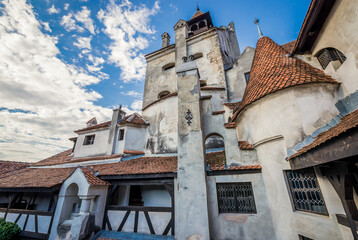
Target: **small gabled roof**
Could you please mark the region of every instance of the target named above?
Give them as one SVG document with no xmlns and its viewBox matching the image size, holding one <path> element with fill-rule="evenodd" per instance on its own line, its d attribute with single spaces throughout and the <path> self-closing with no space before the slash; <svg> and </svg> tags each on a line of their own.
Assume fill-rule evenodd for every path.
<svg viewBox="0 0 358 240">
<path fill-rule="evenodd" d="M 111 123 L 111 121 L 107 121 L 105 122 L 91 126 L 87 127 L 77 130 L 73 131 L 76 133 L 79 133 L 85 131 L 96 129 L 109 127 Z"/>
<path fill-rule="evenodd" d="M 327 75 L 321 70 L 314 67 L 304 61 L 292 56 L 281 46 L 268 37 L 262 37 L 258 40 L 257 44 L 248 82 L 243 98 L 239 106 L 234 111 L 232 119 L 233 122 L 240 112 L 250 104 L 270 94 L 289 87 L 312 83 L 321 83 L 340 84 L 331 77 Z"/>
<path fill-rule="evenodd" d="M 123 121 L 118 122 L 118 125 L 121 125 L 132 124 L 140 126 L 145 126 L 149 124 L 137 113 L 134 113 L 130 115 L 125 117 L 125 120 Z"/>
<path fill-rule="evenodd" d="M 91 168 L 86 167 L 82 167 L 80 168 L 84 175 L 90 186 L 107 186 L 111 184 L 99 178 L 95 175 L 95 171 Z"/>
<path fill-rule="evenodd" d="M 203 14 L 204 14 L 204 13 L 198 10 L 197 10 L 195 14 L 194 14 L 190 20 L 191 20 Z"/>
</svg>

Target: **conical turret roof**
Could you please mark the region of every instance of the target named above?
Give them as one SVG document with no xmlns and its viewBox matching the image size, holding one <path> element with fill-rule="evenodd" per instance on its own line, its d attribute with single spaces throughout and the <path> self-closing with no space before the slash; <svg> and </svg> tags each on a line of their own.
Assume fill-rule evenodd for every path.
<svg viewBox="0 0 358 240">
<path fill-rule="evenodd" d="M 251 103 L 266 96 L 267 95 L 289 87 L 311 83 L 325 83 L 340 84 L 329 76 L 325 74 L 322 70 L 318 69 L 303 61 L 295 57 L 291 57 L 289 52 L 268 37 L 261 37 L 258 41 L 246 89 L 241 103 L 235 110 L 232 119 L 233 122 L 238 114 Z"/>
</svg>

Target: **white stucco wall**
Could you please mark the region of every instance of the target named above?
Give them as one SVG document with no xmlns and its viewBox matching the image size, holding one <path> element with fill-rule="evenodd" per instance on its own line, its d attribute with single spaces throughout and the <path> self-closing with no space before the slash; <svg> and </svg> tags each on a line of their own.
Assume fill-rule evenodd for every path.
<svg viewBox="0 0 358 240">
<path fill-rule="evenodd" d="M 256 239 L 276 239 L 271 216 L 269 203 L 268 202 L 264 183 L 260 173 L 256 173 L 254 174 L 245 174 L 221 176 L 212 176 L 208 177 L 209 204 L 210 214 L 211 238 L 216 240 L 237 239 L 243 239 L 247 240 Z M 237 182 L 249 182 L 252 184 L 257 214 L 228 213 L 219 213 L 218 207 L 216 183 L 235 183 Z"/>
<path fill-rule="evenodd" d="M 126 127 L 125 140 L 125 145 L 124 150 L 143 151 L 144 151 L 145 147 L 146 139 L 146 128 L 142 128 L 128 126 Z"/>
<path fill-rule="evenodd" d="M 106 155 L 106 152 L 108 143 L 109 129 L 105 129 L 103 130 L 95 131 L 87 133 L 79 134 L 77 140 L 74 152 L 74 158 L 84 157 L 95 156 Z M 89 136 L 87 135 L 95 135 L 95 139 L 93 144 L 89 145 L 83 145 L 85 137 L 85 136 Z"/>
</svg>

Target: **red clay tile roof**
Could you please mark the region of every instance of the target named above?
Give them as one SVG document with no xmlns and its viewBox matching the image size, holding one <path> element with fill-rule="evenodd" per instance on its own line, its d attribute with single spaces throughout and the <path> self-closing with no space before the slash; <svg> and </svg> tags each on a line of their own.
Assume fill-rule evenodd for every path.
<svg viewBox="0 0 358 240">
<path fill-rule="evenodd" d="M 101 179 L 96 176 L 95 177 L 95 173 L 93 169 L 85 167 L 81 167 L 81 169 L 85 176 L 87 180 L 91 187 L 92 186 L 107 186 L 111 184 Z"/>
<path fill-rule="evenodd" d="M 286 43 L 280 46 L 283 47 L 287 52 L 292 53 L 295 45 L 296 44 L 296 40 L 293 40 L 293 41 Z"/>
<path fill-rule="evenodd" d="M 225 166 L 220 164 L 217 164 L 212 166 L 211 165 L 210 170 L 216 171 L 225 170 L 240 170 L 257 169 L 262 169 L 261 165 L 256 165 L 240 166 L 231 166 L 226 168 Z"/>
<path fill-rule="evenodd" d="M 23 162 L 5 161 L 1 161 L 0 159 L 0 174 L 4 174 L 5 173 L 15 171 L 26 167 L 30 164 L 28 163 Z"/>
<path fill-rule="evenodd" d="M 168 94 L 159 99 L 156 100 L 146 106 L 142 108 L 142 112 L 143 111 L 149 107 L 155 104 L 156 104 L 156 103 L 168 98 L 173 96 L 177 96 L 177 93 L 175 92 Z"/>
<path fill-rule="evenodd" d="M 172 173 L 177 171 L 177 156 L 169 156 L 167 157 L 142 157 L 134 159 L 123 161 L 116 163 L 109 164 L 93 165 L 94 170 L 98 171 L 99 175 L 132 175 L 145 174 L 168 173 Z"/>
<path fill-rule="evenodd" d="M 224 105 L 231 109 L 235 109 L 241 102 L 234 102 L 230 103 L 223 103 Z"/>
<path fill-rule="evenodd" d="M 229 123 L 225 123 L 224 126 L 226 128 L 235 128 L 236 127 L 236 123 L 235 122 L 231 122 Z"/>
<path fill-rule="evenodd" d="M 109 121 L 105 122 L 91 126 L 87 127 L 77 130 L 73 131 L 76 133 L 77 133 L 90 130 L 102 128 L 106 128 L 110 126 L 111 122 L 112 121 Z"/>
<path fill-rule="evenodd" d="M 358 126 L 358 110 L 355 110 L 355 111 L 343 117 L 340 122 L 331 128 L 319 134 L 313 141 L 313 142 L 305 146 L 299 150 L 294 154 L 290 156 L 287 160 L 289 160 L 301 155 L 313 149 L 318 147 L 329 140 L 334 138 L 347 131 Z"/>
<path fill-rule="evenodd" d="M 216 152 L 211 152 L 206 154 L 206 163 L 210 166 L 212 166 L 218 164 L 224 165 L 226 164 L 226 160 L 225 151 L 218 151 Z"/>
<path fill-rule="evenodd" d="M 25 168 L 20 170 L 3 174 L 0 177 L 0 188 L 50 188 L 62 184 L 64 180 L 66 180 L 73 172 L 74 168 Z"/>
<path fill-rule="evenodd" d="M 242 110 L 250 104 L 270 94 L 289 87 L 311 83 L 323 83 L 340 84 L 322 71 L 295 57 L 290 57 L 288 52 L 282 47 L 277 44 L 271 39 L 267 37 L 263 37 L 258 40 L 249 79 L 241 104 L 236 108 L 232 118 L 234 120 Z"/>
<path fill-rule="evenodd" d="M 197 10 L 197 11 L 192 17 L 190 20 L 191 20 L 205 13 L 202 12 Z"/>
<path fill-rule="evenodd" d="M 245 141 L 238 141 L 238 145 L 241 150 L 253 150 L 254 148 L 249 142 Z"/>
<path fill-rule="evenodd" d="M 225 90 L 225 87 L 216 87 L 207 86 L 199 88 L 202 90 L 211 91 L 221 91 Z"/>
<path fill-rule="evenodd" d="M 121 156 L 121 154 L 117 154 L 108 156 L 88 157 L 84 158 L 76 158 L 72 159 L 73 157 L 72 153 L 72 149 L 70 149 L 65 151 L 38 162 L 31 164 L 33 166 L 47 166 L 63 164 L 70 163 L 75 163 L 88 161 L 103 160 L 122 157 Z"/>
<path fill-rule="evenodd" d="M 226 112 L 223 110 L 221 111 L 214 111 L 213 110 L 212 115 L 218 115 L 223 114 Z"/>
<path fill-rule="evenodd" d="M 143 155 L 146 154 L 142 151 L 139 151 L 127 150 L 123 150 L 124 155 L 125 154 L 136 155 Z"/>
<path fill-rule="evenodd" d="M 143 126 L 147 125 L 147 123 L 139 114 L 135 113 L 125 117 L 125 121 L 121 121 L 117 124 L 121 125 L 130 124 L 141 125 L 145 125 Z"/>
</svg>

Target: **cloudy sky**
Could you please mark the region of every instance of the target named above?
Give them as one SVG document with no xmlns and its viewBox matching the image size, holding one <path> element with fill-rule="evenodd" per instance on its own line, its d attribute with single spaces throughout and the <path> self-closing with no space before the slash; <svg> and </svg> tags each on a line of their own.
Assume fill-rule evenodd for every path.
<svg viewBox="0 0 358 240">
<path fill-rule="evenodd" d="M 166 31 L 174 38 L 173 26 L 180 19 L 188 20 L 195 12 L 196 0 L 184 0 L 133 1 L 125 0 L 98 0 L 94 1 L 82 0 L 0 0 L 0 159 L 22 161 L 37 161 L 69 148 L 72 143 L 67 139 L 74 136 L 73 130 L 83 127 L 86 121 L 94 116 L 100 121 L 108 120 L 114 107 L 122 104 L 128 112 L 140 111 L 145 75 L 145 60 L 143 56 L 161 47 L 161 34 Z M 255 46 L 258 37 L 253 18 L 259 18 L 263 33 L 280 44 L 294 40 L 297 36 L 310 2 L 309 0 L 258 0 L 254 1 L 242 0 L 216 0 L 200 0 L 199 4 L 202 12 L 210 11 L 215 26 L 227 25 L 231 21 L 235 22 L 239 43 L 242 50 L 247 46 Z"/>
</svg>

